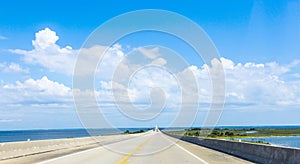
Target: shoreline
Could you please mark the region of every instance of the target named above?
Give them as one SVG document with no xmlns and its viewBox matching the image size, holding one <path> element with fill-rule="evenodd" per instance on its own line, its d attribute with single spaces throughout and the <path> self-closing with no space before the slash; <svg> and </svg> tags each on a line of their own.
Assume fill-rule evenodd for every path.
<svg viewBox="0 0 300 164">
<path fill-rule="evenodd" d="M 233 141 L 239 141 L 248 143 L 259 144 L 279 146 L 282 147 L 295 148 L 300 149 L 300 144 L 298 139 L 300 136 L 300 128 L 291 128 L 293 129 L 282 128 L 278 129 L 272 128 L 261 129 L 257 128 L 233 129 L 224 128 L 224 129 L 217 128 L 215 129 L 207 129 L 196 128 L 192 129 L 189 129 L 181 131 L 176 131 L 170 132 L 171 134 L 187 136 L 196 137 L 200 137 L 210 139 L 215 139 Z"/>
<path fill-rule="evenodd" d="M 245 138 L 268 138 L 283 137 L 297 137 L 299 136 L 300 138 L 300 134 L 298 135 L 271 135 L 267 136 L 269 135 L 263 136 L 240 136 L 224 137 L 207 137 L 207 136 L 204 138 L 222 139 L 227 139 L 238 138 L 242 138 L 240 139 Z"/>
</svg>

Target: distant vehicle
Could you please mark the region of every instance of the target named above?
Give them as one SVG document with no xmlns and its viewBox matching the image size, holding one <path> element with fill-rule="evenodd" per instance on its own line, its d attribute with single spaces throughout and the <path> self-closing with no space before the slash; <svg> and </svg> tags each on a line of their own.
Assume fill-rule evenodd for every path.
<svg viewBox="0 0 300 164">
<path fill-rule="evenodd" d="M 159 132 L 159 129 L 157 123 L 156 126 L 154 130 L 155 132 Z"/>
</svg>

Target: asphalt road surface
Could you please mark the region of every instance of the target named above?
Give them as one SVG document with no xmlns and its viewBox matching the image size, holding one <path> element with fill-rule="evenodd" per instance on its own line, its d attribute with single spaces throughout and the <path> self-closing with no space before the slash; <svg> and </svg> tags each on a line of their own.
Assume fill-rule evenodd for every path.
<svg viewBox="0 0 300 164">
<path fill-rule="evenodd" d="M 231 163 L 229 164 L 238 163 L 250 163 L 250 162 L 216 151 L 172 138 L 160 132 L 149 131 L 143 135 L 127 140 L 83 151 L 71 154 L 48 160 L 41 162 L 43 164 L 62 164 L 67 163 L 94 164 L 180 164 L 189 163 L 193 164 L 210 163 Z"/>
</svg>

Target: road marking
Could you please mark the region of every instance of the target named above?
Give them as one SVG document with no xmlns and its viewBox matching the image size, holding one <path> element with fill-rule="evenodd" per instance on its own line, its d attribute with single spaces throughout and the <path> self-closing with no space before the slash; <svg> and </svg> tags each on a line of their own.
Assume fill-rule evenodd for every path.
<svg viewBox="0 0 300 164">
<path fill-rule="evenodd" d="M 182 147 L 176 143 L 175 144 L 175 145 L 184 151 L 192 156 L 200 161 L 205 164 L 209 164 L 209 163 L 197 156 L 191 152 Z"/>
<path fill-rule="evenodd" d="M 129 163 L 128 160 L 136 151 L 141 150 L 141 147 L 151 140 L 153 136 L 150 136 L 149 138 L 140 144 L 136 147 L 129 153 L 120 160 L 117 164 L 122 164 L 124 161 L 124 164 L 128 164 Z"/>
<path fill-rule="evenodd" d="M 174 138 L 171 137 L 163 133 L 162 132 L 163 135 L 161 136 L 166 136 L 165 139 L 166 139 L 173 143 L 178 147 L 187 153 L 200 161 L 205 164 L 209 164 L 209 163 L 199 157 L 186 149 L 181 146 L 177 144 L 177 141 L 173 141 Z"/>
<path fill-rule="evenodd" d="M 90 149 L 85 150 L 73 153 L 58 157 L 50 159 L 43 161 L 37 163 L 39 164 L 43 164 L 51 162 L 65 158 L 76 155 L 85 153 L 96 150 L 97 149 L 104 149 L 102 148 L 104 147 L 101 146 L 97 147 Z"/>
<path fill-rule="evenodd" d="M 100 144 L 100 146 L 93 148 L 77 152 L 69 154 L 54 158 L 39 162 L 37 163 L 40 164 L 44 164 L 58 160 L 65 158 L 66 158 L 76 155 L 87 153 L 91 151 L 93 151 L 97 149 L 107 149 L 104 147 L 109 146 L 115 144 L 117 144 L 121 142 L 127 141 L 135 139 L 139 137 L 143 137 L 149 135 L 146 133 L 143 135 L 142 135 L 135 137 L 124 140 L 120 140 L 112 143 L 106 144 Z"/>
</svg>

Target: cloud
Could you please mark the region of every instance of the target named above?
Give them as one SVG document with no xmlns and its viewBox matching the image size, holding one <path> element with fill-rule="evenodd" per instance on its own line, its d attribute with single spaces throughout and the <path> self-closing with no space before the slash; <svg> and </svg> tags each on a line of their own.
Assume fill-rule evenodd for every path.
<svg viewBox="0 0 300 164">
<path fill-rule="evenodd" d="M 108 73 L 106 72 L 111 72 L 109 67 L 116 64 L 120 61 L 124 54 L 121 50 L 122 46 L 117 44 L 111 47 L 103 46 L 99 45 L 95 45 L 89 48 L 83 48 L 79 50 L 75 50 L 70 46 L 62 47 L 56 43 L 59 39 L 59 36 L 57 36 L 56 32 L 48 28 L 45 28 L 35 34 L 35 40 L 32 41 L 32 45 L 34 49 L 28 51 L 19 49 L 13 49 L 9 50 L 11 53 L 23 55 L 23 59 L 26 63 L 31 64 L 37 64 L 47 69 L 52 72 L 60 73 L 69 75 L 73 74 L 76 61 L 79 53 L 83 56 L 78 62 L 79 67 L 76 73 L 83 74 L 90 73 L 93 66 L 91 63 L 95 63 L 95 60 L 98 61 L 105 50 L 108 49 L 108 52 L 106 53 L 101 61 L 101 63 L 105 69 L 97 70 L 97 72 L 102 74 L 103 77 L 106 77 Z"/>
<path fill-rule="evenodd" d="M 299 76 L 295 76 L 299 73 L 298 67 L 300 63 L 295 61 L 286 65 L 281 65 L 275 62 L 263 63 L 258 63 L 248 62 L 243 64 L 239 63 L 235 64 L 233 60 L 222 58 L 220 60 L 226 75 L 225 81 L 226 85 L 225 101 L 229 104 L 237 104 L 240 106 L 252 104 L 253 105 L 300 105 L 300 80 Z M 165 93 L 168 103 L 173 105 L 179 102 L 180 98 L 178 82 L 173 77 L 177 75 L 184 79 L 181 85 L 188 86 L 186 91 L 191 97 L 199 95 L 200 103 L 211 103 L 212 91 L 212 86 L 210 77 L 215 76 L 207 72 L 211 69 L 208 65 L 203 65 L 202 67 L 190 66 L 181 71 L 176 74 L 170 74 L 162 69 L 149 68 L 140 70 L 134 74 L 128 84 L 116 84 L 112 86 L 117 88 L 120 94 L 129 94 L 130 100 L 133 103 L 144 103 L 148 104 L 151 103 L 149 97 L 151 88 L 161 88 Z M 99 95 L 102 97 L 106 97 L 108 101 L 112 102 L 114 100 L 111 92 L 112 85 L 114 82 L 101 81 L 99 93 L 110 95 L 110 96 Z M 197 81 L 198 93 L 196 92 L 197 88 L 189 86 L 190 82 L 195 77 Z M 194 77 L 188 74 L 187 70 L 193 71 Z"/>
<path fill-rule="evenodd" d="M 167 62 L 164 58 L 159 58 L 155 60 L 150 64 L 161 66 L 162 66 L 168 63 Z"/>
<path fill-rule="evenodd" d="M 222 63 L 224 66 L 226 74 L 226 83 L 227 97 L 226 102 L 231 103 L 252 103 L 257 104 L 280 105 L 291 105 L 300 104 L 300 85 L 299 87 L 300 79 L 296 78 L 292 80 L 286 78 L 290 72 L 296 71 L 295 69 L 296 64 L 293 62 L 287 65 L 281 65 L 275 62 L 266 63 L 262 64 L 258 64 L 249 62 L 244 64 L 239 63 L 237 64 L 230 60 L 229 59 L 221 58 Z"/>
<path fill-rule="evenodd" d="M 184 104 L 194 103 L 197 102 L 198 95 L 195 79 L 192 73 L 192 69 L 188 68 L 181 70 L 177 68 L 170 72 L 165 67 L 168 62 L 167 59 L 174 60 L 171 62 L 175 63 L 174 58 L 171 58 L 170 53 L 168 57 L 165 52 L 158 47 L 154 48 L 150 47 L 148 48 L 136 48 L 136 52 L 128 55 L 122 61 L 113 63 L 119 65 L 110 65 L 109 68 L 111 68 L 110 72 L 114 73 L 114 81 L 111 79 L 100 80 L 99 84 L 100 86 L 98 90 L 100 94 L 99 96 L 99 100 L 105 103 L 113 104 L 112 102 L 116 101 L 123 104 L 133 103 L 136 107 L 140 107 L 144 109 L 152 105 L 161 104 L 161 101 L 165 101 L 165 107 L 170 108 L 177 108 Z M 210 100 L 206 95 L 208 91 L 204 89 L 198 92 L 205 93 L 205 94 L 202 98 L 208 99 L 206 102 Z M 188 96 L 188 98 L 182 99 L 181 92 Z M 205 82 L 209 85 L 210 81 L 206 78 Z M 156 97 L 161 97 L 160 101 L 157 101 Z M 195 106 L 195 103 L 190 105 Z"/>
<path fill-rule="evenodd" d="M 18 81 L 14 84 L 7 84 L 1 87 L 0 92 L 1 90 L 1 93 L 0 97 L 1 97 L 0 103 L 5 104 L 20 104 L 24 105 L 41 104 L 62 104 L 67 103 L 72 101 L 72 92 L 71 88 L 57 82 L 49 80 L 46 76 L 45 76 L 40 79 L 35 80 L 31 78 L 26 80 L 23 82 Z"/>
<path fill-rule="evenodd" d="M 77 51 L 72 49 L 73 48 L 69 46 L 63 47 L 61 47 L 56 43 L 59 39 L 55 32 L 48 28 L 44 28 L 46 29 L 40 31 L 35 34 L 35 40 L 32 41 L 32 46 L 33 44 L 34 49 L 28 51 L 26 50 L 17 49 L 9 50 L 12 53 L 23 55 L 23 58 L 26 63 L 31 64 L 37 64 L 46 68 L 53 72 L 63 73 L 66 74 L 71 75 L 73 71 L 76 58 Z"/>
<path fill-rule="evenodd" d="M 210 103 L 212 95 L 212 86 L 210 77 L 214 78 L 219 72 L 215 71 L 207 65 L 199 66 L 185 66 L 181 65 L 171 74 L 163 70 L 154 68 L 146 69 L 142 68 L 143 65 L 154 65 L 160 67 L 176 65 L 175 60 L 171 54 L 167 55 L 162 55 L 162 49 L 158 47 L 146 48 L 135 48 L 137 54 L 134 54 L 125 59 L 126 56 L 122 50 L 122 46 L 117 44 L 109 48 L 105 46 L 97 45 L 91 47 L 78 50 L 74 50 L 69 46 L 63 47 L 57 44 L 59 38 L 53 30 L 46 28 L 35 34 L 35 40 L 32 41 L 33 49 L 28 51 L 19 49 L 9 50 L 13 53 L 22 55 L 25 62 L 29 64 L 36 64 L 54 72 L 72 75 L 77 57 L 79 52 L 83 56 L 77 64 L 80 66 L 77 73 L 85 75 L 94 66 L 90 66 L 91 62 L 99 59 L 101 54 L 105 49 L 109 51 L 104 55 L 96 71 L 97 88 L 96 93 L 100 101 L 107 102 L 113 102 L 112 86 L 116 87 L 120 90 L 120 94 L 129 93 L 130 101 L 137 104 L 150 104 L 150 88 L 161 88 L 165 91 L 165 95 L 168 103 L 173 105 L 180 100 L 178 92 L 178 81 L 174 77 L 179 76 L 182 80 L 180 85 L 186 86 L 185 92 L 192 97 L 199 97 L 200 103 Z M 286 65 L 282 65 L 276 62 L 260 63 L 247 62 L 245 63 L 236 63 L 230 59 L 222 58 L 219 60 L 212 60 L 212 66 L 218 67 L 222 65 L 226 74 L 226 103 L 247 104 L 258 104 L 291 105 L 300 104 L 300 88 L 299 69 L 300 61 L 298 60 Z M 12 100 L 25 101 L 44 101 L 48 100 L 59 101 L 55 98 L 59 96 L 63 100 L 69 99 L 71 95 L 71 89 L 63 85 L 50 80 L 46 77 L 37 80 L 29 79 L 24 82 L 16 82 L 16 84 L 7 84 L 2 90 L 9 95 Z M 15 63 L 6 64 L 2 63 L 0 67 L 4 72 L 30 72 Z M 40 83 L 51 88 L 49 91 L 47 88 L 38 91 L 34 89 L 40 87 L 29 87 L 31 83 L 37 85 Z M 112 83 L 112 79 L 116 73 L 117 67 L 120 72 L 117 76 L 119 80 Z M 12 93 L 20 93 L 23 86 L 26 92 L 15 98 Z M 198 92 L 197 94 L 195 86 L 190 85 L 195 77 L 197 81 Z M 135 72 L 130 81 L 126 81 L 130 74 Z M 64 91 L 64 95 L 58 96 L 62 91 Z M 194 77 L 189 73 L 193 71 Z M 30 94 L 35 95 L 30 98 Z M 56 91 L 55 88 L 61 88 Z M 52 88 L 55 92 L 50 91 Z M 214 85 L 218 87 L 222 85 Z M 140 54 L 144 56 L 137 56 Z"/>
<path fill-rule="evenodd" d="M 150 49 L 141 47 L 141 48 L 136 49 L 138 50 L 146 57 L 150 59 L 154 59 L 158 57 L 159 56 L 161 56 L 159 52 L 159 48 L 157 47 Z"/>
<path fill-rule="evenodd" d="M 21 119 L 0 119 L 1 124 L 2 123 L 7 123 L 16 122 L 20 122 L 23 120 Z"/>
<path fill-rule="evenodd" d="M 29 73 L 29 69 L 27 68 L 22 68 L 19 64 L 15 63 L 5 64 L 7 63 L 0 63 L 0 70 L 1 68 L 2 72 L 7 73 L 18 72 Z"/>
<path fill-rule="evenodd" d="M 32 45 L 37 49 L 46 49 L 48 47 L 55 46 L 57 41 L 59 40 L 59 37 L 55 34 L 57 33 L 53 31 L 48 28 L 44 28 L 46 29 L 40 31 L 35 34 L 35 40 L 32 41 Z"/>
<path fill-rule="evenodd" d="M 96 72 L 98 77 L 102 79 L 111 79 L 117 66 L 118 66 L 125 55 L 123 51 L 122 50 L 122 46 L 118 44 L 116 44 L 114 45 L 108 49 L 108 51 L 103 57 L 97 68 L 97 70 Z M 93 49 L 91 47 L 89 51 Z M 101 46 L 104 48 L 107 48 L 103 46 Z M 85 64 L 88 65 L 88 64 L 89 63 Z M 91 61 L 86 61 L 89 62 Z"/>
<path fill-rule="evenodd" d="M 6 40 L 7 38 L 8 37 L 2 36 L 0 36 L 0 40 Z"/>
</svg>

